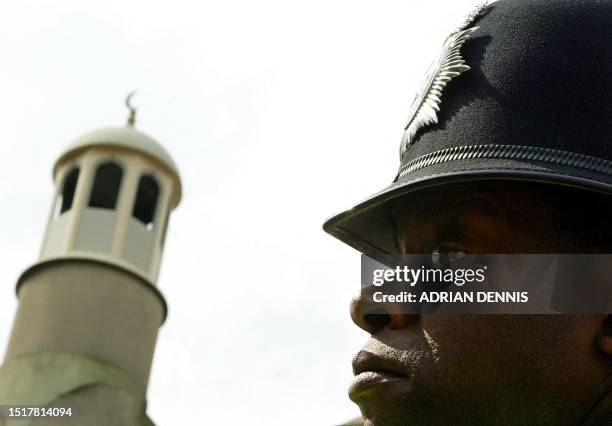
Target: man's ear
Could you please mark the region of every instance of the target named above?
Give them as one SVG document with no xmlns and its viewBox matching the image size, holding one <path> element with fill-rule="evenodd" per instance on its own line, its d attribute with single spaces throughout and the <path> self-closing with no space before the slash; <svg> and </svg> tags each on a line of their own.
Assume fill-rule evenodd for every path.
<svg viewBox="0 0 612 426">
<path fill-rule="evenodd" d="M 599 350 L 608 357 L 612 358 L 612 315 L 607 315 L 602 323 L 601 330 L 596 339 L 596 345 Z"/>
</svg>

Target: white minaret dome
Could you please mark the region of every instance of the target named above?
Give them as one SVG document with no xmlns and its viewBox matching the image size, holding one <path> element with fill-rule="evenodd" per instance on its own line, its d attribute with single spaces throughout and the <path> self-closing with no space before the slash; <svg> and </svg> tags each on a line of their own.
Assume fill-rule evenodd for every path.
<svg viewBox="0 0 612 426">
<path fill-rule="evenodd" d="M 94 130 L 82 135 L 69 144 L 60 155 L 53 169 L 53 174 L 54 180 L 59 167 L 66 159 L 71 157 L 88 148 L 95 146 L 102 147 L 104 146 L 130 150 L 144 154 L 158 161 L 178 177 L 179 177 L 178 167 L 166 149 L 159 143 L 149 135 L 130 126 L 122 127 L 107 127 Z M 180 202 L 181 193 L 180 178 L 176 182 L 176 194 L 178 197 L 176 204 Z"/>
<path fill-rule="evenodd" d="M 169 215 L 181 200 L 181 182 L 177 166 L 171 156 L 155 139 L 133 127 L 133 121 L 129 121 L 125 127 L 108 127 L 92 131 L 77 138 L 61 153 L 53 168 L 53 178 L 56 190 L 38 265 L 52 261 L 81 259 L 106 263 L 137 275 L 152 285 L 156 285 Z"/>
</svg>

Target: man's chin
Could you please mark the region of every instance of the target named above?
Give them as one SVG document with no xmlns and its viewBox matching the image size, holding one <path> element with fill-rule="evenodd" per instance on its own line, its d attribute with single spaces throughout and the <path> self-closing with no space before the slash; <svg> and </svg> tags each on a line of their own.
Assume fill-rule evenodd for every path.
<svg viewBox="0 0 612 426">
<path fill-rule="evenodd" d="M 405 413 L 394 413 L 382 412 L 378 410 L 374 413 L 369 414 L 367 411 L 360 407 L 362 412 L 362 416 L 364 420 L 364 426 L 421 426 L 428 423 L 414 421 L 407 417 Z"/>
<path fill-rule="evenodd" d="M 356 377 L 349 390 L 349 398 L 358 405 L 365 421 L 364 425 L 377 426 L 397 426 L 395 425 L 407 426 L 421 424 L 410 420 L 410 416 L 412 401 L 410 401 L 413 391 L 413 387 L 410 379 L 405 378 L 387 377 L 368 377 L 368 374 L 362 375 Z"/>
<path fill-rule="evenodd" d="M 434 424 L 459 426 L 481 424 L 474 421 L 478 415 L 458 416 L 459 410 L 451 408 L 439 390 L 431 386 L 423 386 L 423 383 L 407 378 L 382 381 L 371 386 L 361 385 L 357 386 L 351 385 L 349 396 L 359 407 L 365 421 L 363 426 L 420 426 Z"/>
</svg>

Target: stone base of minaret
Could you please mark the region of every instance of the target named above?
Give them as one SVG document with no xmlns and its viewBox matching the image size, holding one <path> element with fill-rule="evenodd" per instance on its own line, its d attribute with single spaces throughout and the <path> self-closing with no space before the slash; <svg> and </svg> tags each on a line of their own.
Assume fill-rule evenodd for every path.
<svg viewBox="0 0 612 426">
<path fill-rule="evenodd" d="M 149 426 L 153 424 L 146 415 L 146 391 L 158 329 L 165 314 L 165 305 L 151 286 L 136 276 L 111 266 L 89 260 L 62 260 L 39 265 L 25 274 L 18 286 L 19 305 L 4 364 L 0 369 L 0 406 L 71 407 L 72 416 L 60 419 L 12 420 L 0 420 L 0 425 L 7 426 L 29 425 L 46 426 L 78 425 L 83 426 Z"/>
<path fill-rule="evenodd" d="M 38 353 L 17 358 L 6 363 L 0 369 L 0 405 L 18 407 L 23 406 L 70 409 L 71 415 L 58 418 L 40 418 L 29 420 L 16 420 L 9 418 L 5 409 L 5 418 L 0 418 L 0 425 L 5 426 L 78 426 L 154 426 L 146 414 L 146 404 L 142 396 L 142 389 L 134 384 L 122 371 L 84 356 L 64 353 Z"/>
</svg>

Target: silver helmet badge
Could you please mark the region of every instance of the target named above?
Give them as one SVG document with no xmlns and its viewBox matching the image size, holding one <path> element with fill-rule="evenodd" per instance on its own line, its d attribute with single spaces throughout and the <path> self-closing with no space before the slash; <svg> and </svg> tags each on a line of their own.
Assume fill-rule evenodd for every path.
<svg viewBox="0 0 612 426">
<path fill-rule="evenodd" d="M 484 2 L 466 16 L 461 25 L 457 28 L 446 38 L 440 55 L 429 67 L 421 90 L 415 96 L 410 108 L 409 118 L 404 128 L 404 133 L 400 147 L 400 159 L 402 158 L 409 145 L 413 143 L 416 133 L 419 129 L 438 121 L 437 113 L 440 109 L 441 97 L 444 89 L 448 82 L 462 73 L 470 69 L 461 55 L 460 50 L 465 41 L 480 27 L 467 28 L 480 14 L 489 2 Z"/>
</svg>

